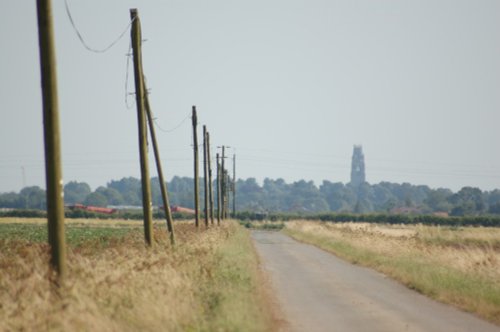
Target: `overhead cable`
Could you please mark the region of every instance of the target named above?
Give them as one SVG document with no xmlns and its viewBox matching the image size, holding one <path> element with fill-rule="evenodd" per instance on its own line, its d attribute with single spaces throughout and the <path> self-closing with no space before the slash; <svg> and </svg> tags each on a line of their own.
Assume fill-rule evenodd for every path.
<svg viewBox="0 0 500 332">
<path fill-rule="evenodd" d="M 109 50 L 121 40 L 135 19 L 135 18 L 130 21 L 127 26 L 119 36 L 111 43 L 106 47 L 102 49 L 96 49 L 91 47 L 86 43 L 78 29 L 75 24 L 69 8 L 68 2 L 69 1 L 65 0 L 65 7 L 67 15 L 72 26 L 77 36 L 82 44 L 88 51 L 96 53 L 103 53 Z"/>
<path fill-rule="evenodd" d="M 170 129 L 164 129 L 158 125 L 156 117 L 154 120 L 154 123 L 159 130 L 166 133 L 170 133 L 181 127 L 186 121 L 187 120 L 191 118 L 191 115 L 189 115 L 181 121 L 178 125 Z"/>
</svg>

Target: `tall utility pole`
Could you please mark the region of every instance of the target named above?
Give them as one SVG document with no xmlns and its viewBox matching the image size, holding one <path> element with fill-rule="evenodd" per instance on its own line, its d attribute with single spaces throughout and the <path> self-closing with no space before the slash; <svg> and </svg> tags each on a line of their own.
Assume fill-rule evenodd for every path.
<svg viewBox="0 0 500 332">
<path fill-rule="evenodd" d="M 140 158 L 142 193 L 144 220 L 145 243 L 150 246 L 153 244 L 152 227 L 151 192 L 148 161 L 147 142 L 147 131 L 144 100 L 145 100 L 145 91 L 143 82 L 142 61 L 142 56 L 141 45 L 142 41 L 140 21 L 138 14 L 137 9 L 130 9 L 130 15 L 133 22 L 131 32 L 133 54 L 136 98 L 138 117 L 139 144 Z"/>
<path fill-rule="evenodd" d="M 235 218 L 236 216 L 236 198 L 235 200 L 236 194 L 236 156 L 237 155 L 233 154 L 233 179 L 232 183 L 233 201 L 233 213 L 232 217 Z"/>
<path fill-rule="evenodd" d="M 194 193 L 195 215 L 195 223 L 196 227 L 199 227 L 199 189 L 198 176 L 199 178 L 198 169 L 199 162 L 198 159 L 198 150 L 197 127 L 197 121 L 196 106 L 192 106 L 192 115 L 193 137 L 194 163 Z"/>
<path fill-rule="evenodd" d="M 221 213 L 221 175 L 220 177 L 221 172 L 220 170 L 219 153 L 216 153 L 216 166 L 217 176 L 216 180 L 217 198 L 217 221 L 218 225 L 220 225 Z"/>
<path fill-rule="evenodd" d="M 208 213 L 209 209 L 208 181 L 208 169 L 207 148 L 207 134 L 206 125 L 203 125 L 203 154 L 204 160 L 203 164 L 204 176 L 204 216 L 205 226 L 208 227 L 209 223 L 209 217 Z"/>
<path fill-rule="evenodd" d="M 63 184 L 61 162 L 60 133 L 59 118 L 56 65 L 52 9 L 51 0 L 37 0 L 37 10 L 41 74 L 43 109 L 44 133 L 45 159 L 47 198 L 48 236 L 48 241 L 51 249 L 51 265 L 57 273 L 59 284 L 63 283 L 66 275 L 66 249 L 64 227 L 64 215 Z"/>
<path fill-rule="evenodd" d="M 149 102 L 148 95 L 146 91 L 145 98 L 145 105 L 151 137 L 153 144 L 155 158 L 160 185 L 160 186 L 166 219 L 168 232 L 169 232 L 171 244 L 174 245 L 175 241 L 172 217 L 168 195 L 168 193 L 165 180 L 164 180 L 161 162 L 156 136 L 152 113 Z M 144 79 L 143 81 L 145 92 L 147 89 Z"/>
<path fill-rule="evenodd" d="M 225 173 L 226 175 L 225 166 L 225 147 L 223 144 L 222 148 L 222 152 L 221 171 L 221 219 L 225 219 L 226 199 L 226 180 Z"/>
<path fill-rule="evenodd" d="M 224 219 L 227 219 L 228 215 L 229 203 L 229 195 L 231 179 L 229 173 L 227 169 L 224 169 L 224 189 L 225 191 L 223 195 L 224 199 L 224 209 L 223 211 Z"/>
<path fill-rule="evenodd" d="M 211 163 L 210 144 L 210 136 L 208 131 L 206 134 L 207 145 L 206 150 L 207 148 L 208 171 L 209 185 L 209 211 L 211 223 L 213 226 L 214 222 L 214 209 L 213 190 L 212 169 Z"/>
</svg>

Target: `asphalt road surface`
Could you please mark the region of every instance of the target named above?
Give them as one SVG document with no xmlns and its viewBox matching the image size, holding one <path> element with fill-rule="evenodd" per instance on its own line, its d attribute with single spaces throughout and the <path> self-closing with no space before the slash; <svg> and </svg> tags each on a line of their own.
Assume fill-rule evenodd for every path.
<svg viewBox="0 0 500 332">
<path fill-rule="evenodd" d="M 292 331 L 348 331 L 352 332 L 361 331 L 416 331 L 437 332 L 468 331 L 473 332 L 494 331 L 499 332 L 500 328 L 484 321 L 472 315 L 432 300 L 411 290 L 375 271 L 350 264 L 316 247 L 300 243 L 279 232 L 254 231 L 252 235 L 264 269 L 269 277 L 283 315 L 287 323 L 283 330 Z"/>
</svg>

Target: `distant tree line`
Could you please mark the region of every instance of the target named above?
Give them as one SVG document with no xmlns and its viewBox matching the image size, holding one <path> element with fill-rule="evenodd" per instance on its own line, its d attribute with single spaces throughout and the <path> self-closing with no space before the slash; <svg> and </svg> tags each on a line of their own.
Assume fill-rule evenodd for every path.
<svg viewBox="0 0 500 332">
<path fill-rule="evenodd" d="M 429 214 L 437 212 L 454 216 L 474 216 L 492 214 L 500 214 L 500 190 L 486 191 L 471 187 L 465 187 L 455 193 L 448 189 L 433 189 L 423 185 L 400 184 L 385 182 L 374 184 L 363 183 L 358 186 L 337 182 L 323 181 L 319 187 L 312 182 L 303 180 L 287 183 L 282 179 L 264 179 L 262 186 L 253 178 L 238 179 L 235 185 L 237 194 L 236 198 L 238 211 L 251 211 L 259 213 L 281 212 L 290 213 L 317 213 L 326 212 L 349 213 L 368 213 Z M 89 185 L 83 182 L 70 182 L 64 186 L 65 204 L 71 205 L 76 203 L 95 206 L 141 206 L 141 182 L 138 178 L 128 177 L 118 180 L 114 180 L 92 191 Z M 31 209 L 45 210 L 46 206 L 45 191 L 37 186 L 23 188 L 18 194 L 13 192 L 0 194 L 0 208 Z M 175 176 L 167 185 L 171 204 L 185 207 L 193 208 L 194 185 L 192 178 Z M 153 205 L 161 205 L 161 196 L 158 178 L 151 178 Z M 203 203 L 203 181 L 200 181 L 200 196 Z"/>
<path fill-rule="evenodd" d="M 455 193 L 448 189 L 432 189 L 424 185 L 412 185 L 408 183 L 401 184 L 386 182 L 371 185 L 365 182 L 357 186 L 335 182 L 325 181 L 318 187 L 311 181 L 302 180 L 288 184 L 282 179 L 265 179 L 261 187 L 254 178 L 250 178 L 246 180 L 238 180 L 236 184 L 238 208 L 240 211 L 308 213 L 334 212 L 341 213 L 372 213 L 423 214 L 440 213 L 454 216 L 494 214 L 500 214 L 500 190 L 486 191 L 471 187 L 465 187 Z"/>
</svg>

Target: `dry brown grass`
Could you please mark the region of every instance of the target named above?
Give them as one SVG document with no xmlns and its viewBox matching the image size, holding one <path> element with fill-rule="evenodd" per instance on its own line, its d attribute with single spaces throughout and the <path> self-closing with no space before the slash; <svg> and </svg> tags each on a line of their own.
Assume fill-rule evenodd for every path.
<svg viewBox="0 0 500 332">
<path fill-rule="evenodd" d="M 500 240 L 500 228 L 448 228 L 418 225 L 387 225 L 364 223 L 327 223 L 295 221 L 287 224 L 287 228 L 349 242 L 357 247 L 368 250 L 389 257 L 408 255 L 431 261 L 463 271 L 486 276 L 500 282 L 500 248 L 496 248 L 496 242 Z"/>
<path fill-rule="evenodd" d="M 96 247 L 94 241 L 68 250 L 68 272 L 66 286 L 59 290 L 55 289 L 50 280 L 48 248 L 46 244 L 0 240 L 0 331 L 165 331 L 212 330 L 210 315 L 224 315 L 219 312 L 223 299 L 215 299 L 220 302 L 209 303 L 213 297 L 224 297 L 218 282 L 226 283 L 231 286 L 229 281 L 219 280 L 224 259 L 220 252 L 238 231 L 236 223 L 227 223 L 223 226 L 206 230 L 196 230 L 192 224 L 176 223 L 177 247 L 171 248 L 164 227 L 156 227 L 154 232 L 155 244 L 154 248 L 145 248 L 142 231 L 133 231 L 123 237 L 114 239 L 104 247 Z M 218 330 L 228 330 L 224 322 L 219 322 Z M 69 222 L 89 224 L 87 220 Z M 120 221 L 128 225 L 136 222 Z M 246 302 L 256 301 L 247 297 Z M 103 221 L 107 224 L 117 222 Z"/>
</svg>

